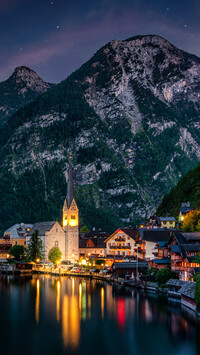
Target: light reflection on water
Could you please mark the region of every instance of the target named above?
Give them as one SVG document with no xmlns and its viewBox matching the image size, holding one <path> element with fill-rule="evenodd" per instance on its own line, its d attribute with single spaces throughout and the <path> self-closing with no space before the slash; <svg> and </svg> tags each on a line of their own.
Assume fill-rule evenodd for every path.
<svg viewBox="0 0 200 355">
<path fill-rule="evenodd" d="M 85 354 L 93 354 L 95 348 L 95 354 L 124 354 L 134 354 L 144 355 L 151 354 L 158 355 L 162 347 L 162 354 L 167 355 L 178 353 L 190 355 L 198 354 L 200 344 L 198 335 L 199 329 L 194 322 L 188 320 L 181 315 L 181 310 L 167 304 L 165 299 L 159 298 L 155 295 L 148 296 L 133 289 L 127 290 L 116 288 L 103 282 L 86 279 L 65 277 L 60 278 L 43 275 L 16 279 L 4 277 L 0 277 L 0 303 L 5 305 L 0 312 L 1 319 L 7 319 L 7 334 L 14 334 L 7 343 L 6 354 L 13 354 L 12 342 L 15 342 L 15 354 L 21 354 L 21 348 L 17 346 L 21 339 L 20 326 L 23 331 L 23 340 L 29 350 L 26 354 L 38 354 L 46 352 L 53 355 L 54 350 L 60 354 L 72 353 Z M 0 339 L 3 349 L 6 342 L 5 335 L 0 326 Z M 33 345 L 33 337 L 38 341 Z"/>
</svg>

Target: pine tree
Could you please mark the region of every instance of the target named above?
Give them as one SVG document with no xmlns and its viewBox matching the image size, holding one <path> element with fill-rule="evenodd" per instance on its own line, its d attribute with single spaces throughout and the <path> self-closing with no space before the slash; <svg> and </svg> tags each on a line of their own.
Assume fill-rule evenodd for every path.
<svg viewBox="0 0 200 355">
<path fill-rule="evenodd" d="M 42 260 L 44 257 L 43 247 L 42 240 L 40 239 L 38 230 L 34 230 L 36 231 L 32 234 L 30 242 L 28 246 L 27 251 L 28 258 L 30 261 L 34 261 L 34 262 L 38 259 Z"/>
</svg>

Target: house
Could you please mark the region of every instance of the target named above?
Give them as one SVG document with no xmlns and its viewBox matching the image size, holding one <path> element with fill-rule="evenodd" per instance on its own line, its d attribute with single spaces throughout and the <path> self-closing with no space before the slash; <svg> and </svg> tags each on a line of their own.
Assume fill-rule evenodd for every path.
<svg viewBox="0 0 200 355">
<path fill-rule="evenodd" d="M 138 231 L 136 238 L 136 246 L 138 249 L 138 254 L 139 258 L 145 258 L 146 260 L 150 260 L 155 259 L 155 256 L 157 256 L 157 247 L 158 243 L 164 242 L 168 241 L 172 232 L 172 231 L 159 228 L 153 229 L 144 228 L 140 228 Z M 168 255 L 163 255 L 162 259 L 168 257 Z"/>
<path fill-rule="evenodd" d="M 155 259 L 157 258 L 150 260 L 148 263 L 148 265 L 149 269 L 154 268 L 158 269 L 159 270 L 163 268 L 167 268 L 168 266 L 170 269 L 171 262 L 169 258 Z"/>
<path fill-rule="evenodd" d="M 9 251 L 12 246 L 12 242 L 10 238 L 11 237 L 2 237 L 4 238 L 0 238 L 0 259 L 3 260 L 7 259 L 7 258 L 11 257 L 11 254 L 10 256 Z"/>
<path fill-rule="evenodd" d="M 194 269 L 199 267 L 199 264 L 196 263 L 195 258 L 200 251 L 200 232 L 192 233 L 183 233 L 177 231 L 172 234 L 167 244 L 171 257 L 171 270 L 175 272 L 179 275 L 179 279 L 186 281 L 190 280 L 194 273 Z"/>
<path fill-rule="evenodd" d="M 106 245 L 106 255 L 112 257 L 118 256 L 125 257 L 132 257 L 136 255 L 135 247 L 136 245 L 135 239 L 136 241 L 137 230 L 128 227 L 126 228 L 120 228 L 115 231 L 112 235 L 107 238 L 104 242 Z"/>
<path fill-rule="evenodd" d="M 195 283 L 193 282 L 187 282 L 187 284 L 182 287 L 180 291 L 181 295 L 181 306 L 182 308 L 186 308 L 193 312 L 197 311 L 196 310 L 196 302 L 194 297 L 195 291 Z"/>
<path fill-rule="evenodd" d="M 144 261 L 134 261 L 132 262 L 114 262 L 112 267 L 113 271 L 113 275 L 117 277 L 123 277 L 123 278 L 128 275 L 130 276 L 134 276 L 134 277 L 139 279 L 141 275 L 146 274 L 146 273 L 148 269 L 148 263 Z"/>
<path fill-rule="evenodd" d="M 50 221 L 52 222 L 39 222 L 34 224 L 30 230 L 28 235 L 27 238 L 27 246 L 28 246 L 30 242 L 31 236 L 34 232 L 38 231 L 38 234 L 43 243 L 44 259 L 48 261 L 48 256 L 50 249 L 54 247 L 58 247 L 61 251 L 63 260 L 65 260 L 66 253 L 65 248 L 66 247 L 65 242 L 65 232 L 59 222 L 55 221 Z"/>
<path fill-rule="evenodd" d="M 179 298 L 181 298 L 181 291 L 180 293 L 181 288 L 187 284 L 188 283 L 187 281 L 185 281 L 177 279 L 170 279 L 166 284 L 166 285 L 168 289 L 168 295 L 172 297 Z M 192 283 L 193 282 L 189 282 L 190 283 Z"/>
<path fill-rule="evenodd" d="M 11 227 L 4 232 L 4 238 L 10 239 L 12 246 L 15 245 L 24 245 L 22 246 L 26 247 L 26 237 L 29 233 L 33 225 L 32 224 L 28 224 L 20 223 L 21 224 L 16 224 Z"/>
<path fill-rule="evenodd" d="M 176 224 L 176 221 L 174 217 L 158 217 L 158 225 L 162 228 L 166 228 L 170 229 L 175 228 Z"/>
<path fill-rule="evenodd" d="M 180 208 L 179 213 L 178 221 L 181 222 L 183 221 L 186 214 L 190 212 L 190 211 L 196 209 L 190 205 L 190 202 L 186 202 L 188 203 L 182 203 Z"/>
<path fill-rule="evenodd" d="M 151 259 L 148 263 L 149 269 L 154 268 L 160 269 L 168 267 L 170 267 L 171 263 L 171 261 L 169 257 L 169 251 L 167 247 L 167 241 L 160 241 L 156 243 L 155 248 L 155 252 L 153 252 L 154 256 L 156 257 L 155 259 Z"/>
<path fill-rule="evenodd" d="M 96 257 L 105 257 L 106 255 L 106 245 L 104 242 L 107 238 L 108 237 L 96 236 L 92 237 L 88 237 L 84 236 L 86 237 L 80 237 L 79 240 L 79 252 L 80 256 L 89 257 L 91 256 Z"/>
</svg>

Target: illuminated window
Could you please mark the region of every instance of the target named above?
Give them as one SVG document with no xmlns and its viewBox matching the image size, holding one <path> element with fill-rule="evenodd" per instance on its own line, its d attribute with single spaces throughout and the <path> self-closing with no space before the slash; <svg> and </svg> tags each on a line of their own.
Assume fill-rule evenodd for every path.
<svg viewBox="0 0 200 355">
<path fill-rule="evenodd" d="M 58 241 L 55 241 L 55 246 L 58 246 Z"/>
<path fill-rule="evenodd" d="M 74 220 L 76 219 L 76 216 L 75 215 L 71 215 L 71 219 Z"/>
</svg>

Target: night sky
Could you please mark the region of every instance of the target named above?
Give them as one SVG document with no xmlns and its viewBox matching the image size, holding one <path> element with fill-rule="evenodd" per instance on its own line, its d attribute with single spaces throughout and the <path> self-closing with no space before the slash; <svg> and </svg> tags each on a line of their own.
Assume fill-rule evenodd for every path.
<svg viewBox="0 0 200 355">
<path fill-rule="evenodd" d="M 178 47 L 200 56 L 200 0 L 87 0 L 0 0 L 0 46 L 1 50 L 0 63 L 0 81 L 5 80 L 11 75 L 17 65 L 25 65 L 33 69 L 45 80 L 51 82 L 60 82 L 87 60 L 102 46 L 113 39 L 124 39 L 141 34 L 156 34 L 162 36 Z"/>
</svg>

